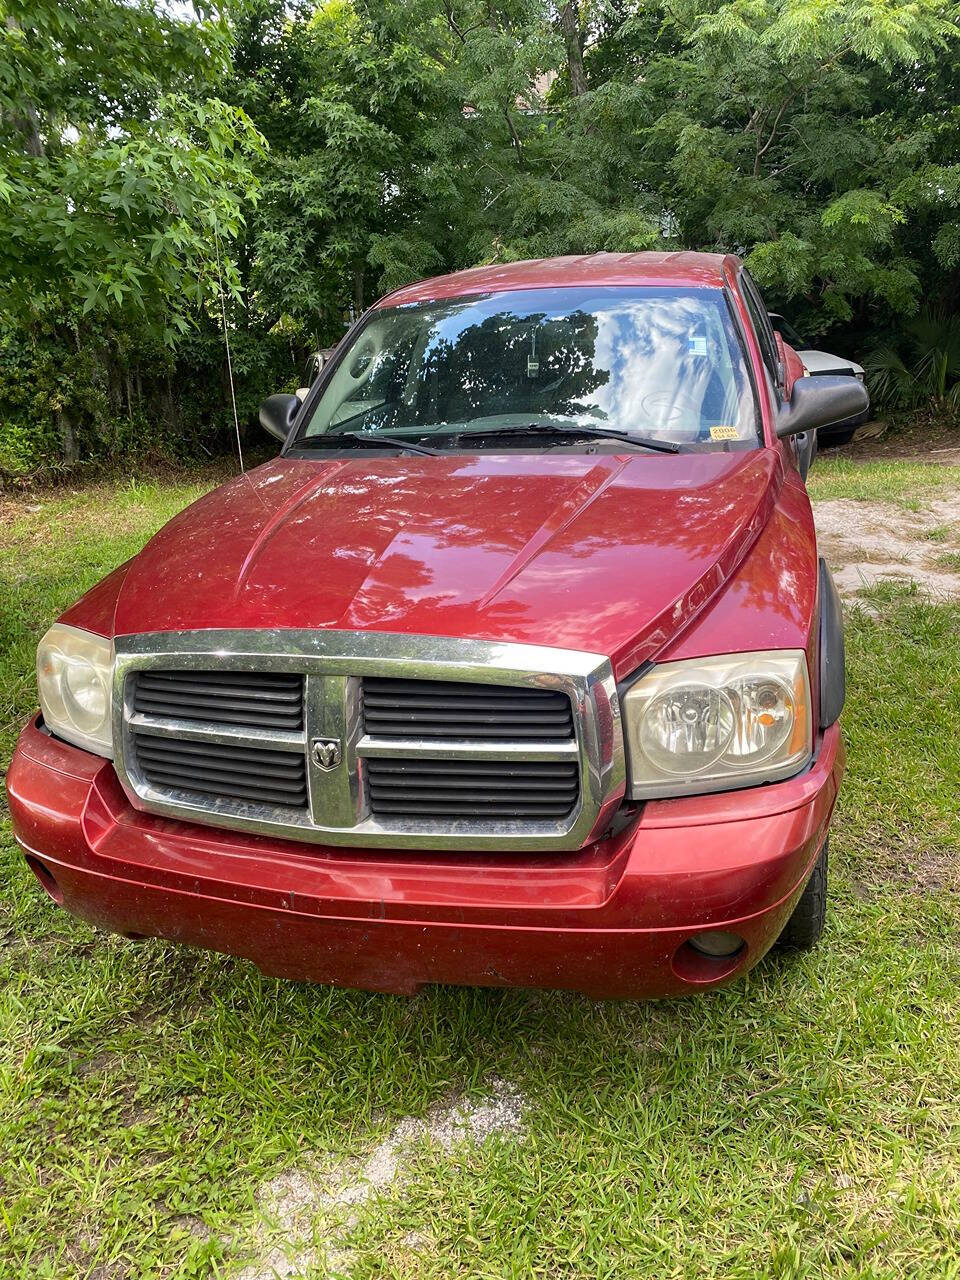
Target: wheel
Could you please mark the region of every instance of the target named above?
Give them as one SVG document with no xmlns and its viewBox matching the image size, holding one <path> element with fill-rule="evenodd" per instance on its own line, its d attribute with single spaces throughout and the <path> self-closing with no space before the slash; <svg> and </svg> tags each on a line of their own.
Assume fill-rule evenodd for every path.
<svg viewBox="0 0 960 1280">
<path fill-rule="evenodd" d="M 777 942 L 778 947 L 800 950 L 811 950 L 820 939 L 825 924 L 828 878 L 828 859 L 829 839 L 824 845 L 808 881 Z"/>
<path fill-rule="evenodd" d="M 845 446 L 851 442 L 857 430 L 856 426 L 834 429 L 829 428 L 821 429 L 818 433 L 819 444 L 824 448 L 835 448 Z"/>
</svg>

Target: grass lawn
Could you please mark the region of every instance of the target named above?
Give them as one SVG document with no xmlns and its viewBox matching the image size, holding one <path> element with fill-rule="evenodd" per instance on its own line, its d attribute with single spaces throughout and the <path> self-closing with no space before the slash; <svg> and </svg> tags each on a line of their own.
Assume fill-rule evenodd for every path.
<svg viewBox="0 0 960 1280">
<path fill-rule="evenodd" d="M 922 506 L 924 498 L 935 497 L 946 492 L 955 492 L 960 486 L 960 466 L 938 466 L 923 462 L 885 461 L 858 463 L 850 460 L 836 450 L 817 457 L 808 479 L 808 487 L 813 501 L 841 498 L 898 502 L 912 509 Z"/>
<path fill-rule="evenodd" d="M 832 841 L 833 894 L 824 944 L 809 956 L 767 959 L 737 986 L 683 1002 L 601 1003 L 566 994 L 431 988 L 413 1001 L 276 982 L 232 958 L 103 936 L 42 898 L 0 817 L 0 1277 L 42 1279 L 240 1276 L 462 1277 L 705 1278 L 960 1277 L 960 910 L 956 893 L 960 838 L 960 607 L 885 586 L 850 610 L 847 632 L 850 696 L 843 720 L 850 758 Z M 94 580 L 136 551 L 147 535 L 204 487 L 192 481 L 107 486 L 17 500 L 0 516 L 0 761 L 9 758 L 19 724 L 34 707 L 34 643 L 50 620 Z M 810 480 L 814 497 L 890 498 L 909 506 L 958 481 L 957 469 L 820 459 Z"/>
</svg>

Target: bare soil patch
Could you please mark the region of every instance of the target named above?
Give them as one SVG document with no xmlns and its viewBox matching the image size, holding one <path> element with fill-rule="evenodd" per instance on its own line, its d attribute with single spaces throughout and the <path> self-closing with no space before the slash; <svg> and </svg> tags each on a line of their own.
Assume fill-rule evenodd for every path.
<svg viewBox="0 0 960 1280">
<path fill-rule="evenodd" d="M 948 846 L 935 844 L 920 846 L 908 839 L 900 840 L 886 840 L 871 847 L 870 856 L 857 869 L 854 876 L 854 892 L 862 899 L 870 899 L 885 887 L 893 886 L 907 893 L 930 894 L 943 891 L 960 892 L 960 852 Z"/>
<path fill-rule="evenodd" d="M 926 502 L 923 511 L 910 511 L 894 503 L 846 499 L 827 500 L 813 503 L 820 548 L 832 571 L 840 594 L 852 599 L 865 588 L 884 582 L 914 583 L 934 597 L 960 599 L 960 573 L 944 560 L 950 551 L 960 551 L 960 494 L 952 493 Z"/>
<path fill-rule="evenodd" d="M 511 1084 L 493 1079 L 488 1097 L 478 1100 L 452 1099 L 432 1107 L 423 1119 L 404 1117 L 362 1161 L 341 1161 L 325 1169 L 320 1159 L 307 1160 L 262 1186 L 259 1199 L 266 1218 L 275 1228 L 265 1234 L 261 1254 L 241 1271 L 235 1280 L 290 1280 L 315 1267 L 322 1256 L 328 1268 L 344 1263 L 345 1257 L 338 1238 L 337 1225 L 349 1225 L 358 1210 L 370 1197 L 402 1182 L 405 1164 L 420 1146 L 434 1146 L 449 1154 L 464 1143 L 481 1142 L 497 1134 L 520 1140 L 524 1134 L 524 1098 Z M 318 1239 L 318 1218 L 324 1229 Z M 411 1250 L 420 1242 L 410 1241 Z"/>
<path fill-rule="evenodd" d="M 116 495 L 107 488 L 99 487 L 82 493 L 70 492 L 69 497 L 76 500 L 75 511 L 52 515 L 50 503 L 0 497 L 0 548 L 50 547 L 51 524 L 62 526 L 73 518 L 88 534 L 104 537 L 121 536 L 140 532 L 150 517 L 150 507 L 132 502 L 121 512 L 111 500 Z"/>
<path fill-rule="evenodd" d="M 850 445 L 824 452 L 824 457 L 841 456 L 855 462 L 884 461 L 910 461 L 946 465 L 960 465 L 960 427 L 939 420 L 932 423 L 923 419 L 905 423 L 876 419 L 859 428 Z"/>
</svg>

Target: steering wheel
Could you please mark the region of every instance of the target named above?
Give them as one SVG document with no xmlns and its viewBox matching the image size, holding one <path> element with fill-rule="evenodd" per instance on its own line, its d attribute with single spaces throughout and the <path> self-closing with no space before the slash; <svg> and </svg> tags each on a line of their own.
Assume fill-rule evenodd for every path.
<svg viewBox="0 0 960 1280">
<path fill-rule="evenodd" d="M 703 433 L 701 426 L 701 416 L 703 416 L 703 403 L 691 396 L 675 390 L 660 390 L 660 392 L 652 392 L 640 399 L 640 410 L 649 422 L 650 428 L 659 428 L 694 439 Z"/>
<path fill-rule="evenodd" d="M 361 336 L 346 366 L 345 372 L 356 388 L 360 387 L 368 380 L 376 364 L 377 359 L 383 348 L 383 335 L 369 330 L 365 335 Z"/>
<path fill-rule="evenodd" d="M 694 422 L 699 430 L 702 407 L 701 403 L 689 395 L 670 390 L 650 392 L 640 400 L 641 411 L 658 425 L 677 426 Z"/>
</svg>

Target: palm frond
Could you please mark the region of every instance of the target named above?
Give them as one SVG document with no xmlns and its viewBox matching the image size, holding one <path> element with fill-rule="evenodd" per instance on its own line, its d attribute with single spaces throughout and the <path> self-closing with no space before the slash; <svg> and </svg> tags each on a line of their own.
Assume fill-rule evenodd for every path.
<svg viewBox="0 0 960 1280">
<path fill-rule="evenodd" d="M 864 360 L 871 392 L 874 402 L 893 409 L 910 409 L 946 401 L 957 404 L 960 384 L 960 316 L 940 307 L 930 307 L 922 310 L 905 324 L 902 342 L 895 347 L 888 345 L 876 348 Z"/>
<path fill-rule="evenodd" d="M 872 399 L 876 402 L 892 408 L 912 408 L 923 398 L 919 392 L 915 375 L 906 365 L 897 351 L 891 346 L 877 347 L 866 356 L 864 364 Z"/>
</svg>

